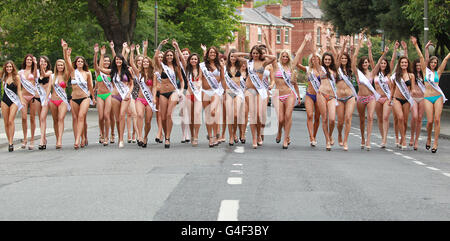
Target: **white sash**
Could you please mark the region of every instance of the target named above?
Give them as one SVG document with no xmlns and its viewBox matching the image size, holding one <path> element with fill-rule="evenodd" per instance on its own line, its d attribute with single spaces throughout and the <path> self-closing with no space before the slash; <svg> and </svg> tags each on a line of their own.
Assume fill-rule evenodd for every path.
<svg viewBox="0 0 450 241">
<path fill-rule="evenodd" d="M 62 87 L 59 84 L 55 78 L 56 78 L 54 74 L 52 74 L 52 79 L 54 79 L 55 80 L 54 89 L 56 93 L 65 104 L 66 104 L 69 112 L 71 109 L 66 93 Z"/>
<path fill-rule="evenodd" d="M 391 99 L 391 92 L 388 83 L 389 80 L 386 81 L 386 78 L 382 72 L 380 71 L 378 76 L 376 78 L 375 76 L 375 81 L 378 82 L 378 83 L 382 90 L 384 92 L 388 99 Z"/>
<path fill-rule="evenodd" d="M 144 78 L 142 77 L 137 81 L 139 84 L 139 86 L 144 97 L 148 103 L 152 110 L 154 112 L 158 111 L 155 104 L 154 104 L 152 92 L 151 92 L 146 84 L 145 85 Z"/>
<path fill-rule="evenodd" d="M 377 100 L 381 97 L 379 93 L 374 89 L 370 82 L 364 74 L 358 69 L 357 72 L 359 78 L 359 82 L 368 88 L 375 96 L 376 100 Z"/>
<path fill-rule="evenodd" d="M 356 91 L 351 81 L 350 82 L 349 76 L 345 75 L 340 67 L 339 66 L 338 72 L 340 76 L 341 79 L 344 80 L 344 81 L 347 85 L 352 91 L 354 97 L 357 98 L 357 96 L 358 96 Z"/>
<path fill-rule="evenodd" d="M 243 100 L 245 99 L 244 91 L 241 87 L 241 86 L 236 84 L 230 77 L 228 74 L 226 67 L 225 66 L 225 71 L 224 69 L 225 75 L 225 81 L 229 89 L 231 89 L 234 94 L 238 96 Z"/>
<path fill-rule="evenodd" d="M 100 77 L 101 77 L 103 82 L 106 86 L 110 92 L 113 92 L 113 88 L 114 88 L 111 81 L 109 80 L 107 75 L 106 75 L 101 72 L 100 73 Z"/>
<path fill-rule="evenodd" d="M 246 87 L 246 83 L 243 76 L 241 74 L 240 81 L 240 85 L 242 89 L 245 89 Z"/>
<path fill-rule="evenodd" d="M 269 81 L 270 71 L 266 70 L 264 70 L 262 82 L 264 85 L 264 86 L 266 89 L 267 90 L 269 89 L 269 85 L 270 85 Z"/>
<path fill-rule="evenodd" d="M 176 92 L 179 93 L 179 90 L 177 85 L 175 72 L 173 70 L 163 63 L 161 63 L 162 66 L 164 71 L 168 77 L 170 81 L 174 87 Z"/>
<path fill-rule="evenodd" d="M 90 93 L 87 85 L 87 81 L 85 80 L 83 76 L 77 68 L 74 73 L 75 73 L 75 80 L 72 80 L 71 83 L 73 85 L 75 84 L 79 86 L 88 97 L 88 98 L 90 97 Z M 91 98 L 90 100 L 90 104 L 93 105 L 93 102 Z"/>
<path fill-rule="evenodd" d="M 321 84 L 317 77 L 315 75 L 313 70 L 311 70 L 310 75 L 308 78 L 308 79 L 311 83 L 316 93 L 320 92 L 319 91 L 319 89 Z M 309 71 L 309 67 L 307 67 L 307 72 Z"/>
<path fill-rule="evenodd" d="M 337 90 L 335 77 L 333 76 L 334 75 L 330 73 L 331 79 L 329 79 L 329 81 L 335 96 L 336 99 L 337 97 Z M 322 66 L 320 67 L 322 67 L 322 71 L 326 73 L 326 69 Z M 336 102 L 336 105 L 338 105 L 338 102 Z"/>
<path fill-rule="evenodd" d="M 199 101 L 203 100 L 201 98 L 202 94 L 201 96 L 201 90 L 197 89 L 192 80 L 193 78 L 192 74 L 190 72 L 188 76 L 187 75 L 188 81 L 189 87 L 190 87 L 195 97 L 195 98 Z"/>
<path fill-rule="evenodd" d="M 421 78 L 417 78 L 416 81 L 417 84 L 422 92 L 423 93 L 425 93 L 425 86 L 423 80 Z"/>
<path fill-rule="evenodd" d="M 22 69 L 20 73 L 19 71 L 20 81 L 21 79 L 21 84 L 27 91 L 28 92 L 34 96 L 35 96 L 36 91 L 37 91 L 35 86 L 26 79 L 23 75 L 24 71 Z"/>
<path fill-rule="evenodd" d="M 395 82 L 400 91 L 405 98 L 410 104 L 411 109 L 412 108 L 414 104 L 414 101 L 406 85 L 406 84 L 402 77 L 399 84 L 399 82 L 395 80 Z"/>
<path fill-rule="evenodd" d="M 247 65 L 248 67 L 248 73 L 251 80 L 256 89 L 263 100 L 265 100 L 267 97 L 267 90 L 262 82 L 259 77 L 254 70 L 254 62 L 252 61 L 248 61 Z"/>
<path fill-rule="evenodd" d="M 7 87 L 6 81 L 5 79 L 4 86 L 4 92 L 13 103 L 18 106 L 18 111 L 20 111 L 23 107 L 23 106 L 18 96 L 18 95 L 8 88 Z"/>
<path fill-rule="evenodd" d="M 42 85 L 38 82 L 40 78 L 40 71 L 37 71 L 37 78 L 36 76 L 35 81 L 37 92 L 41 101 L 41 106 L 45 106 L 47 104 L 46 102 L 48 98 L 47 99 L 47 94 L 45 90 Z"/>
<path fill-rule="evenodd" d="M 117 72 L 113 79 L 113 82 L 117 89 L 122 99 L 125 99 L 129 91 L 129 87 L 122 82 L 119 78 L 119 74 L 118 76 Z M 130 81 L 132 81 L 131 79 Z"/>
<path fill-rule="evenodd" d="M 160 73 L 156 71 L 155 73 L 155 77 L 156 76 L 159 83 L 162 83 L 162 81 Z"/>
<path fill-rule="evenodd" d="M 426 75 L 428 79 L 428 83 L 437 91 L 443 96 L 443 102 L 444 104 L 447 100 L 443 92 L 439 86 L 434 82 L 435 74 L 428 68 L 426 68 Z"/>
<path fill-rule="evenodd" d="M 292 72 L 291 75 L 289 75 L 286 73 L 284 69 L 280 63 L 278 63 L 278 67 L 280 70 L 283 76 L 283 79 L 285 83 L 291 90 L 295 95 L 296 99 L 295 105 L 299 104 L 298 103 L 298 96 L 296 91 L 295 90 L 295 89 L 291 83 L 290 79 L 291 81 Z"/>
<path fill-rule="evenodd" d="M 203 63 L 200 63 L 200 67 L 203 73 L 203 74 L 207 80 L 207 81 L 210 86 L 214 91 L 217 95 L 222 96 L 224 92 L 224 91 L 221 85 L 220 86 L 216 78 L 206 67 L 205 62 L 201 62 Z"/>
</svg>

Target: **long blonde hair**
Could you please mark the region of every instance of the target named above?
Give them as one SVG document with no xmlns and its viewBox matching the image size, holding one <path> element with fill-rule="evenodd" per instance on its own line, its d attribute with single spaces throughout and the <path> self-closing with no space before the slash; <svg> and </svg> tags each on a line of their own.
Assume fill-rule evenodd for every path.
<svg viewBox="0 0 450 241">
<path fill-rule="evenodd" d="M 313 63 L 312 61 L 313 57 L 317 57 L 319 62 L 319 68 L 321 65 L 321 56 L 319 54 L 315 53 L 314 53 L 310 55 L 309 54 L 308 61 L 308 68 L 307 75 L 308 77 L 313 70 Z"/>
<path fill-rule="evenodd" d="M 56 79 L 59 73 L 58 69 L 57 71 L 57 66 L 59 62 L 63 63 L 64 67 L 64 69 L 63 74 L 62 72 L 64 82 L 66 82 L 67 81 L 68 73 L 66 64 L 64 60 L 62 59 L 58 59 L 55 63 L 54 70 L 54 74 L 55 82 L 56 84 Z"/>
<path fill-rule="evenodd" d="M 278 62 L 282 65 L 283 65 L 282 60 L 282 55 L 286 53 L 288 57 L 289 61 L 288 61 L 287 65 L 289 68 L 291 73 L 293 72 L 293 68 L 292 64 L 293 62 L 291 54 L 289 50 L 285 49 L 281 50 L 278 60 Z"/>
<path fill-rule="evenodd" d="M 6 81 L 7 74 L 6 67 L 9 64 L 11 64 L 13 69 L 11 73 L 14 83 L 17 85 L 19 81 L 19 78 L 17 78 L 18 74 L 17 68 L 13 61 L 11 60 L 9 60 L 5 62 L 0 73 L 0 78 L 2 81 Z"/>
</svg>

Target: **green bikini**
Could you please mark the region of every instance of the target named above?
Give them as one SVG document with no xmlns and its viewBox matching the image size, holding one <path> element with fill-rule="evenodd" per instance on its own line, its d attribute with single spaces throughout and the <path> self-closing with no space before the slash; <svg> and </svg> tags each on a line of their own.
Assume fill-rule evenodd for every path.
<svg viewBox="0 0 450 241">
<path fill-rule="evenodd" d="M 103 101 L 107 101 L 105 100 L 110 96 L 111 96 L 112 93 L 108 93 L 104 94 L 97 94 L 97 96 L 101 98 Z M 101 75 L 97 76 L 97 82 L 103 82 L 103 80 L 101 76 L 99 76 Z M 109 75 L 107 78 L 110 80 L 110 79 Z"/>
</svg>

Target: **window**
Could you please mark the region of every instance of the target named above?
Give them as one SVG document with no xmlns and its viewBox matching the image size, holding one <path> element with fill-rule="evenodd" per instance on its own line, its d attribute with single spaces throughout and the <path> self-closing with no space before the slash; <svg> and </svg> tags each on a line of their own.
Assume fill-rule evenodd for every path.
<svg viewBox="0 0 450 241">
<path fill-rule="evenodd" d="M 276 43 L 279 44 L 281 43 L 281 29 L 277 28 L 276 31 Z"/>
<path fill-rule="evenodd" d="M 318 27 L 317 30 L 317 45 L 320 46 L 321 46 L 321 27 Z"/>
<path fill-rule="evenodd" d="M 246 40 L 249 41 L 250 39 L 250 26 L 247 25 L 246 28 Z"/>
<path fill-rule="evenodd" d="M 262 42 L 262 31 L 261 27 L 258 27 L 258 42 Z"/>
<path fill-rule="evenodd" d="M 289 44 L 289 30 L 287 27 L 285 30 L 285 44 Z"/>
</svg>

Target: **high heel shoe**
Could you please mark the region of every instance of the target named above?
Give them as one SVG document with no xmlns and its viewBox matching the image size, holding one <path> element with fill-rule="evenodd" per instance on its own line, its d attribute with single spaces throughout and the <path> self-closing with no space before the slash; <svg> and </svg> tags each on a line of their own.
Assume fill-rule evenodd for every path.
<svg viewBox="0 0 450 241">
<path fill-rule="evenodd" d="M 160 143 L 160 138 L 155 138 L 155 142 L 158 143 Z"/>
<path fill-rule="evenodd" d="M 113 144 L 115 143 L 115 135 L 113 134 L 111 134 L 111 138 L 110 143 Z"/>
<path fill-rule="evenodd" d="M 407 146 L 405 145 L 406 146 L 401 146 L 401 150 L 404 151 L 402 150 L 407 150 Z"/>
<path fill-rule="evenodd" d="M 56 145 L 56 149 L 59 150 L 57 149 L 62 149 L 62 145 Z"/>
<path fill-rule="evenodd" d="M 192 141 L 192 147 L 197 147 L 198 145 L 198 139 L 195 139 L 195 137 Z"/>
<path fill-rule="evenodd" d="M 426 144 L 426 150 L 430 150 L 431 146 Z"/>
<path fill-rule="evenodd" d="M 432 153 L 436 153 L 437 152 L 437 148 L 432 148 L 431 151 Z"/>
<path fill-rule="evenodd" d="M 258 145 L 254 145 L 253 143 L 253 149 L 257 149 Z"/>
<path fill-rule="evenodd" d="M 77 150 L 80 148 L 79 145 L 80 144 L 74 144 L 74 149 Z"/>
<path fill-rule="evenodd" d="M 281 139 L 276 139 L 276 143 L 280 143 L 281 141 Z"/>
<path fill-rule="evenodd" d="M 282 148 L 284 149 L 288 149 L 288 146 L 284 146 L 284 144 Z"/>
<path fill-rule="evenodd" d="M 10 146 L 9 144 L 8 150 L 9 152 L 13 152 L 14 150 L 14 146 L 12 143 Z"/>
<path fill-rule="evenodd" d="M 143 143 L 142 141 L 138 140 L 137 143 L 139 147 L 142 147 Z"/>
<path fill-rule="evenodd" d="M 167 141 L 169 141 L 169 144 L 166 144 L 165 142 L 165 147 L 166 149 L 170 148 L 170 138 L 168 139 L 167 138 L 165 139 L 167 143 Z"/>
<path fill-rule="evenodd" d="M 344 151 L 348 151 L 348 146 L 349 145 L 345 144 L 343 146 Z"/>
<path fill-rule="evenodd" d="M 246 143 L 246 139 L 241 139 L 240 137 L 240 141 L 243 145 L 244 144 Z"/>
<path fill-rule="evenodd" d="M 145 138 L 145 142 L 142 142 L 142 146 L 141 147 L 143 148 L 147 148 L 148 138 Z"/>
<path fill-rule="evenodd" d="M 108 138 L 105 138 L 103 144 L 103 146 L 108 146 L 109 142 Z"/>
<path fill-rule="evenodd" d="M 370 151 L 371 150 L 371 146 L 367 146 L 365 147 L 367 151 Z"/>
<path fill-rule="evenodd" d="M 119 148 L 124 148 L 124 142 L 123 141 L 119 141 Z"/>
</svg>

